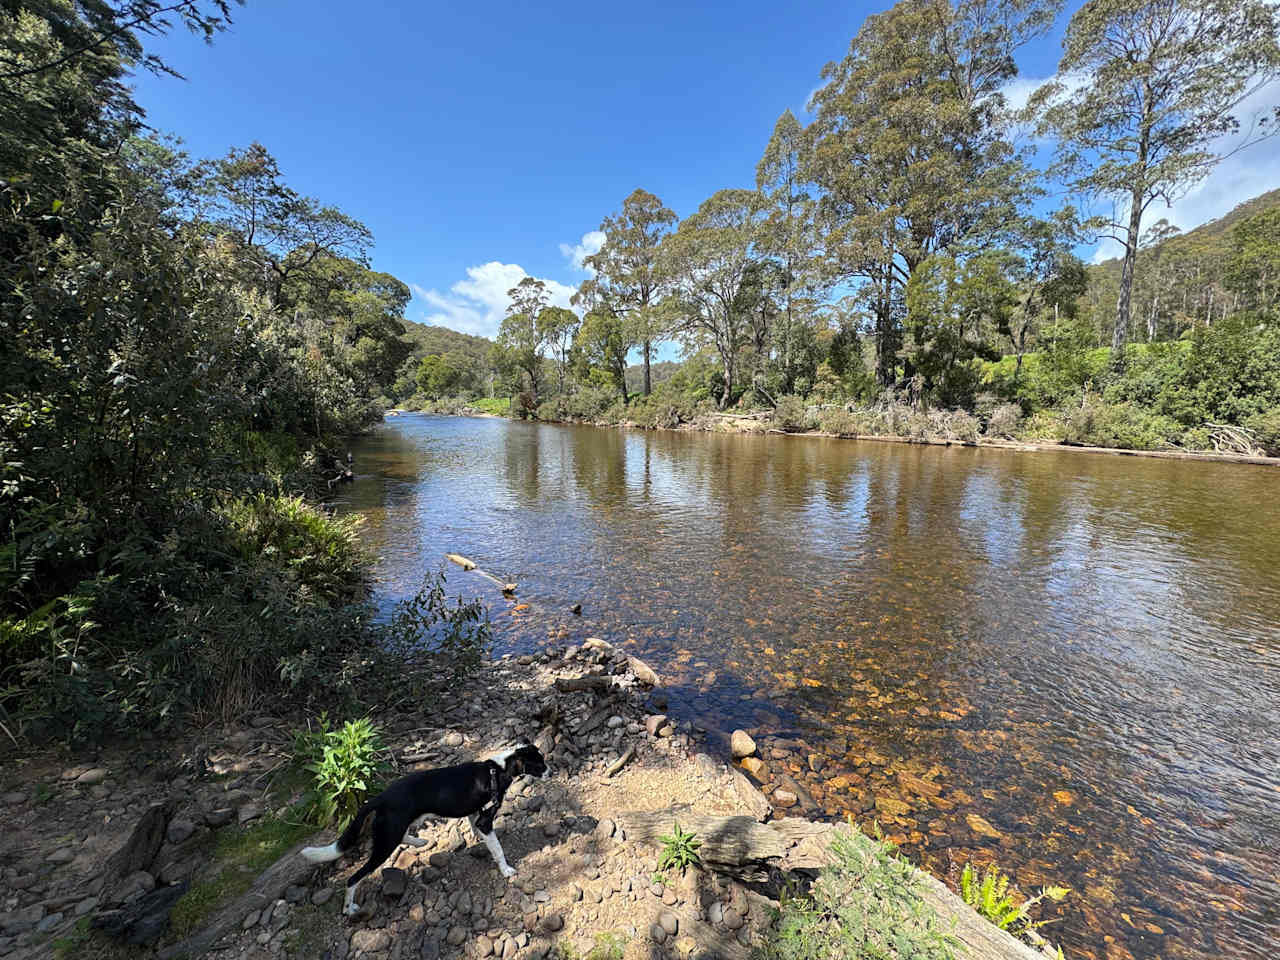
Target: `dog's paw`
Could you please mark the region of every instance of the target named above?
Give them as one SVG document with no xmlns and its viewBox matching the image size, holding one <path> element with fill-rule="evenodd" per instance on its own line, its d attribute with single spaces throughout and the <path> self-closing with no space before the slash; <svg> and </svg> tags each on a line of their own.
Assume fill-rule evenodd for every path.
<svg viewBox="0 0 1280 960">
<path fill-rule="evenodd" d="M 363 913 L 363 908 L 357 903 L 353 902 L 348 904 L 344 907 L 343 912 L 344 916 L 349 919 L 354 919 L 359 917 Z"/>
<path fill-rule="evenodd" d="M 516 876 L 517 872 L 515 868 L 508 866 L 499 868 L 501 873 L 505 878 L 510 879 Z"/>
</svg>

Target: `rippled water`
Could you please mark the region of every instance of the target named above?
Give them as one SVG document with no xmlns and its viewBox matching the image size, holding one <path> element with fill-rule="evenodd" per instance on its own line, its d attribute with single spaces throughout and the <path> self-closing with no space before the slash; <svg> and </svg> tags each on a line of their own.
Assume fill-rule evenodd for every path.
<svg viewBox="0 0 1280 960">
<path fill-rule="evenodd" d="M 368 516 L 367 539 L 380 555 L 379 598 L 385 605 L 411 593 L 447 550 L 463 553 L 494 573 L 519 581 L 519 609 L 483 580 L 451 568 L 450 588 L 486 597 L 505 649 L 528 649 L 562 628 L 575 641 L 593 632 L 631 645 L 673 682 L 671 711 L 727 730 L 739 725 L 756 732 L 773 774 L 793 776 L 828 814 L 879 820 L 912 859 L 953 878 L 963 862 L 997 860 L 1025 890 L 1053 880 L 1074 891 L 1047 932 L 1074 957 L 1273 957 L 1280 937 L 1280 472 L 1265 468 L 1063 453 L 1019 453 L 800 438 L 633 432 L 414 415 L 394 419 L 355 447 L 358 477 L 347 506 Z"/>
</svg>

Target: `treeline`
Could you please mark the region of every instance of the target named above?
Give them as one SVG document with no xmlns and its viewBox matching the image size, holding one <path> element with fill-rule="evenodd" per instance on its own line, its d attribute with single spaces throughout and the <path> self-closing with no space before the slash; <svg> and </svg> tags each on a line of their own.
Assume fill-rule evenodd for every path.
<svg viewBox="0 0 1280 960">
<path fill-rule="evenodd" d="M 754 188 L 719 190 L 683 221 L 645 189 L 635 191 L 599 226 L 606 238 L 569 310 L 548 306 L 545 286 L 529 277 L 515 289 L 490 360 L 489 394 L 510 395 L 515 415 L 661 423 L 684 420 L 706 407 L 801 405 L 811 426 L 832 403 L 852 413 L 896 406 L 926 431 L 929 411 L 955 411 L 964 429 L 1123 446 L 1212 445 L 1216 424 L 1253 425 L 1260 442 L 1280 417 L 1275 306 L 1280 244 L 1280 213 L 1271 208 L 1232 223 L 1207 250 L 1201 234 L 1172 240 L 1167 224 L 1149 225 L 1151 204 L 1175 197 L 1211 173 L 1218 139 L 1238 129 L 1237 107 L 1280 72 L 1276 9 L 1267 3 L 1194 0 L 1137 5 L 1121 0 L 1092 0 L 1071 15 L 1058 78 L 1036 91 L 1025 110 L 1013 110 L 1005 98 L 1019 47 L 1047 32 L 1060 12 L 1055 0 L 906 0 L 866 20 L 844 59 L 825 66 L 804 127 L 789 110 L 780 117 L 757 167 Z M 448 357 L 435 357 L 419 369 L 423 395 L 438 399 L 463 385 Z M 1081 242 L 1108 236 L 1124 251 L 1116 267 L 1087 268 L 1072 252 Z M 659 347 L 678 342 L 688 362 L 659 389 L 650 374 Z M 1052 158 L 1042 170 L 1019 140 L 1035 130 Z M 1040 214 L 1051 190 L 1091 202 Z M 1268 125 L 1244 116 L 1238 147 Z M 631 357 L 639 357 L 639 402 L 627 374 Z"/>
<path fill-rule="evenodd" d="M 0 548 L 0 723 L 8 735 L 95 736 L 126 727 L 151 727 L 187 714 L 243 710 L 265 694 L 301 688 L 329 672 L 363 629 L 365 570 L 351 524 L 330 519 L 297 497 L 337 471 L 330 444 L 376 419 L 411 346 L 402 338 L 407 287 L 369 265 L 370 232 L 358 220 L 289 187 L 269 152 L 257 143 L 202 162 L 150 134 L 128 85 L 131 70 L 169 71 L 138 40 L 180 24 L 212 38 L 228 22 L 225 3 L 17 3 L 0 8 Z"/>
</svg>

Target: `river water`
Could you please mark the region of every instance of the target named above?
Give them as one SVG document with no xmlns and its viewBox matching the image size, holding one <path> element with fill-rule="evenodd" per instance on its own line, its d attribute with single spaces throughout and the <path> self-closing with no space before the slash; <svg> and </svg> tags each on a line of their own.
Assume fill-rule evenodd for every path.
<svg viewBox="0 0 1280 960">
<path fill-rule="evenodd" d="M 518 600 L 506 600 L 483 579 L 450 567 L 450 589 L 486 599 L 502 651 L 600 635 L 642 654 L 669 683 L 670 713 L 727 731 L 741 725 L 756 735 L 771 778 L 793 777 L 823 814 L 878 822 L 912 860 L 953 882 L 964 862 L 998 862 L 1026 892 L 1051 881 L 1072 888 L 1046 933 L 1073 957 L 1272 958 L 1280 947 L 1280 473 L 1270 468 L 1050 452 L 1032 453 L 789 437 L 643 432 L 409 414 L 392 420 L 354 446 L 358 475 L 344 506 L 365 515 L 367 543 L 380 555 L 376 596 L 384 608 L 412 593 L 450 550 L 519 585 Z"/>
</svg>

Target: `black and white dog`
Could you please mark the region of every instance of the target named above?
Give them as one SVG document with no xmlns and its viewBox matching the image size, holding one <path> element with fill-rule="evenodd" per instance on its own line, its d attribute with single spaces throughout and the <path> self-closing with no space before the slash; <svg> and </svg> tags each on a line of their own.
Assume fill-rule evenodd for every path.
<svg viewBox="0 0 1280 960">
<path fill-rule="evenodd" d="M 513 877 L 516 872 L 507 862 L 493 825 L 507 789 L 516 778 L 525 775 L 544 778 L 549 774 L 546 762 L 537 747 L 523 743 L 490 759 L 412 773 L 394 782 L 383 792 L 364 804 L 338 839 L 328 846 L 303 848 L 300 855 L 313 862 L 333 861 L 356 846 L 364 820 L 373 814 L 371 858 L 348 879 L 344 913 L 352 917 L 361 911 L 355 900 L 358 883 L 387 860 L 402 842 L 421 847 L 428 842 L 406 833 L 414 822 L 428 814 L 449 818 L 469 817 L 472 828 L 484 841 L 504 877 Z"/>
</svg>

